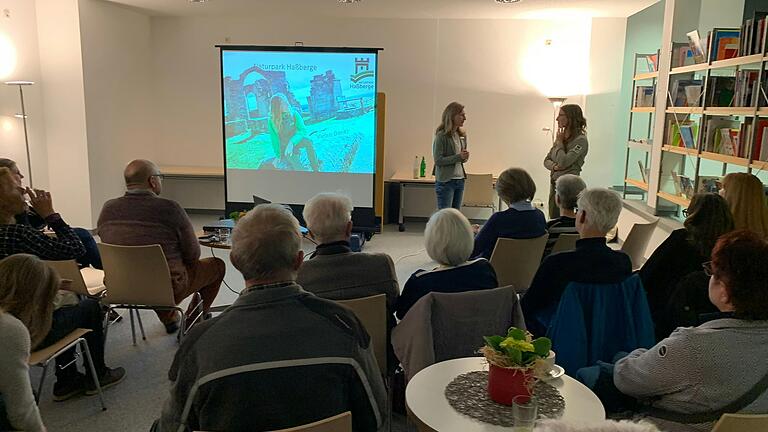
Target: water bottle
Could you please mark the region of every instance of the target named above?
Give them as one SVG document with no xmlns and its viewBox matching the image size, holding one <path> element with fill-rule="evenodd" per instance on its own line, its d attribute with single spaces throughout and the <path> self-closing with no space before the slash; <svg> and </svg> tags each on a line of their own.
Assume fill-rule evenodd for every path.
<svg viewBox="0 0 768 432">
<path fill-rule="evenodd" d="M 415 159 L 413 165 L 413 169 L 412 174 L 413 172 L 413 178 L 415 179 L 419 177 L 420 164 L 419 163 L 419 157 L 415 155 Z"/>
<path fill-rule="evenodd" d="M 420 177 L 424 178 L 426 173 L 426 167 L 425 158 L 426 157 L 422 156 L 420 167 Z"/>
</svg>

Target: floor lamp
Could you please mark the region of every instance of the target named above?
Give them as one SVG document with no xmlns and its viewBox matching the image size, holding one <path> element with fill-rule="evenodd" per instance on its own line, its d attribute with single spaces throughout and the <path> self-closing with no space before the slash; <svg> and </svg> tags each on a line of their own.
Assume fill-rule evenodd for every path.
<svg viewBox="0 0 768 432">
<path fill-rule="evenodd" d="M 552 133 L 553 143 L 556 139 L 556 128 L 555 130 L 557 115 L 558 117 L 559 109 L 560 107 L 567 98 L 561 97 L 549 97 L 548 100 L 552 103 L 553 107 L 553 117 L 552 130 L 551 128 Z"/>
<path fill-rule="evenodd" d="M 23 91 L 24 86 L 34 85 L 34 82 L 30 81 L 9 81 L 4 84 L 11 86 L 18 86 L 21 103 L 21 116 L 23 124 L 26 152 L 29 183 L 31 189 L 33 186 L 33 180 L 31 163 L 30 150 L 28 138 L 27 123 L 27 117 L 25 107 Z"/>
</svg>

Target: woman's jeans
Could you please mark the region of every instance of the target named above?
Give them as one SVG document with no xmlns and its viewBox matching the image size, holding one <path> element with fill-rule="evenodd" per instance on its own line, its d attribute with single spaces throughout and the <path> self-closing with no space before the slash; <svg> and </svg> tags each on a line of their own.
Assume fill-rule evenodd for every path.
<svg viewBox="0 0 768 432">
<path fill-rule="evenodd" d="M 436 181 L 435 188 L 437 199 L 437 204 L 438 210 L 451 207 L 460 210 L 462 203 L 465 179 L 454 179 L 444 182 Z"/>
</svg>

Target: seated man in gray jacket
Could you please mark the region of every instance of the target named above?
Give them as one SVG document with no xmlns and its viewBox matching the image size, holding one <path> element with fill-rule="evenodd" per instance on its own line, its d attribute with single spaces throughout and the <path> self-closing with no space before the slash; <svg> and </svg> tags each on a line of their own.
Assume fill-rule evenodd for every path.
<svg viewBox="0 0 768 432">
<path fill-rule="evenodd" d="M 296 275 L 304 259 L 298 222 L 289 211 L 278 205 L 267 204 L 258 206 L 240 219 L 233 233 L 230 258 L 234 266 L 243 274 L 246 286 L 235 303 L 223 313 L 194 327 L 183 340 L 169 372 L 172 383 L 170 397 L 154 430 L 167 431 L 190 430 L 275 430 L 306 424 L 351 410 L 354 431 L 376 431 L 385 428 L 386 393 L 373 355 L 368 334 L 350 310 L 305 291 L 296 282 Z"/>
<path fill-rule="evenodd" d="M 399 292 L 396 272 L 392 258 L 388 254 L 352 252 L 349 241 L 352 228 L 351 214 L 353 207 L 351 200 L 346 196 L 335 193 L 320 193 L 308 201 L 304 208 L 303 215 L 311 235 L 319 244 L 315 251 L 299 270 L 297 281 L 304 289 L 321 297 L 333 300 L 345 300 L 383 294 L 387 297 L 388 322 L 390 329 L 395 323 L 393 312 Z"/>
</svg>

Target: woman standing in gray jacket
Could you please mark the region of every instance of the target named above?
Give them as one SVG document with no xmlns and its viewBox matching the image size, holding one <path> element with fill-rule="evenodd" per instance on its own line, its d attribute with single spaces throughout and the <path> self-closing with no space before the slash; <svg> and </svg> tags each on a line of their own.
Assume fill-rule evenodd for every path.
<svg viewBox="0 0 768 432">
<path fill-rule="evenodd" d="M 558 131 L 554 142 L 543 163 L 546 168 L 551 171 L 551 182 L 549 198 L 549 213 L 550 219 L 557 219 L 560 215 L 559 208 L 555 201 L 556 190 L 555 183 L 560 176 L 567 174 L 579 175 L 585 160 L 588 150 L 588 142 L 586 136 L 586 120 L 580 107 L 574 104 L 566 104 L 561 107 L 557 119 Z"/>
<path fill-rule="evenodd" d="M 433 173 L 435 177 L 435 187 L 438 209 L 449 208 L 460 209 L 463 197 L 465 174 L 463 163 L 468 160 L 467 141 L 466 132 L 461 129 L 466 119 L 463 105 L 457 102 L 451 102 L 443 111 L 441 123 L 436 130 L 432 148 L 433 158 L 435 163 Z"/>
</svg>

